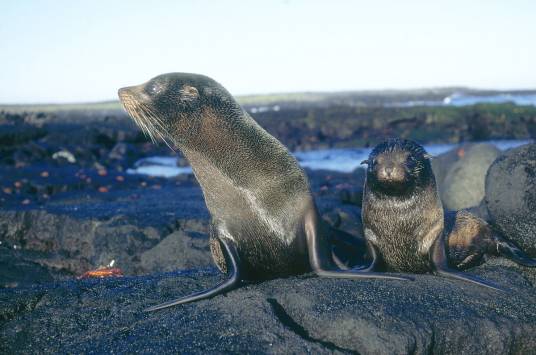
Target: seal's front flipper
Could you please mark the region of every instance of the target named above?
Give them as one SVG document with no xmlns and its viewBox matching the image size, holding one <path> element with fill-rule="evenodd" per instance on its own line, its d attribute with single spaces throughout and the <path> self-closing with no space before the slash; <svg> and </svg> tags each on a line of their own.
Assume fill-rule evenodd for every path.
<svg viewBox="0 0 536 355">
<path fill-rule="evenodd" d="M 524 266 L 531 267 L 536 267 L 536 259 L 531 258 L 523 252 L 523 251 L 513 244 L 501 238 L 501 239 L 497 241 L 497 248 L 498 254 L 512 260 L 517 263 Z"/>
<path fill-rule="evenodd" d="M 395 276 L 384 273 L 372 272 L 377 267 L 379 258 L 375 248 L 369 241 L 367 244 L 372 261 L 369 266 L 358 268 L 354 268 L 347 270 L 334 270 L 325 266 L 317 265 L 316 269 L 312 264 L 315 273 L 321 277 L 336 278 L 359 279 L 380 279 L 391 280 L 414 281 L 413 277 L 405 276 Z"/>
<path fill-rule="evenodd" d="M 325 228 L 319 220 L 317 212 L 315 207 L 312 206 L 305 217 L 305 231 L 310 267 L 318 276 L 334 278 L 359 279 L 382 279 L 412 281 L 413 279 L 409 277 L 397 276 L 393 276 L 388 274 L 365 271 L 358 269 L 343 270 L 337 269 L 332 257 L 330 245 L 326 239 L 321 237 L 327 233 L 319 234 L 319 228 Z M 376 265 L 377 253 L 372 253 L 373 260 L 371 264 L 372 268 Z M 370 270 L 370 266 L 364 270 Z"/>
<path fill-rule="evenodd" d="M 487 281 L 475 276 L 454 270 L 448 267 L 448 262 L 445 245 L 445 237 L 442 233 L 434 242 L 431 249 L 430 257 L 434 270 L 435 274 L 446 277 L 469 282 L 492 289 L 500 291 L 505 291 L 503 288 L 489 281 Z"/>
<path fill-rule="evenodd" d="M 240 261 L 236 247 L 234 242 L 225 238 L 218 238 L 219 241 L 226 255 L 226 263 L 228 272 L 230 275 L 229 279 L 208 290 L 198 292 L 182 298 L 177 299 L 154 306 L 148 308 L 143 311 L 150 312 L 177 305 L 210 298 L 229 291 L 236 288 L 240 282 Z"/>
<path fill-rule="evenodd" d="M 352 270 L 362 272 L 372 272 L 377 269 L 379 262 L 380 258 L 376 249 L 370 241 L 366 241 L 366 247 L 368 255 L 371 260 L 370 264 L 366 265 L 359 265 L 355 267 L 349 268 L 344 264 L 340 265 L 340 261 L 337 259 L 337 255 L 334 254 L 332 255 L 335 263 L 339 269 L 346 270 Z M 414 280 L 413 279 L 408 277 L 408 279 Z"/>
<path fill-rule="evenodd" d="M 360 269 L 342 270 L 333 270 L 317 269 L 313 271 L 319 276 L 322 277 L 335 278 L 358 279 L 380 279 L 391 280 L 410 281 L 414 281 L 414 279 L 410 277 L 398 276 L 394 276 L 387 274 L 374 272 L 362 271 Z"/>
</svg>

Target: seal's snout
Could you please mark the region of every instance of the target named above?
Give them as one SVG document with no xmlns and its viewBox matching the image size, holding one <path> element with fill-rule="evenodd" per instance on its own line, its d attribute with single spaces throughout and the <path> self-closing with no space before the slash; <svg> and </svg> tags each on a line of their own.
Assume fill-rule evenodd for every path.
<svg viewBox="0 0 536 355">
<path fill-rule="evenodd" d="M 118 89 L 118 94 L 121 104 L 125 110 L 129 111 L 129 108 L 137 108 L 142 98 L 138 93 L 135 86 L 131 86 L 129 87 L 125 87 Z"/>
<path fill-rule="evenodd" d="M 390 183 L 400 183 L 404 182 L 405 178 L 405 174 L 404 169 L 398 166 L 392 165 L 386 165 L 384 166 L 380 166 L 377 172 L 377 177 L 379 181 Z"/>
<path fill-rule="evenodd" d="M 121 98 L 125 95 L 126 89 L 127 88 L 122 88 L 118 89 L 118 94 L 119 98 Z"/>
<path fill-rule="evenodd" d="M 391 166 L 386 166 L 388 167 L 384 167 L 381 172 L 381 175 L 386 178 L 391 178 L 392 174 L 393 176 L 394 168 Z"/>
<path fill-rule="evenodd" d="M 123 100 L 130 98 L 128 97 L 132 97 L 132 87 L 123 87 L 118 90 L 118 95 L 121 101 L 125 101 Z"/>
</svg>

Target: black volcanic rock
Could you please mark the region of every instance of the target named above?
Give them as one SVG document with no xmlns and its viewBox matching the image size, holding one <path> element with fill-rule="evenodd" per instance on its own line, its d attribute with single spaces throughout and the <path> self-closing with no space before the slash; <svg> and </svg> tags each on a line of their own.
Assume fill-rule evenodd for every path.
<svg viewBox="0 0 536 355">
<path fill-rule="evenodd" d="M 361 207 L 362 203 L 363 192 L 363 188 L 347 188 L 349 189 L 345 189 L 341 190 L 340 194 L 340 198 L 342 203 L 351 204 Z"/>
<path fill-rule="evenodd" d="M 224 278 L 213 266 L 208 249 L 209 216 L 200 189 L 192 175 L 166 179 L 126 174 L 126 170 L 139 158 L 169 154 L 168 147 L 152 145 L 123 113 L 65 112 L 54 114 L 0 114 L 0 302 L 0 353 L 377 353 L 381 354 L 404 353 L 529 353 L 536 348 L 534 336 L 536 329 L 536 271 L 517 266 L 503 259 L 494 259 L 470 271 L 505 286 L 511 291 L 503 293 L 429 275 L 416 275 L 416 282 L 367 280 L 357 281 L 326 279 L 305 275 L 247 285 L 217 298 L 153 313 L 142 313 L 145 307 L 215 285 Z M 275 116 L 257 115 L 260 123 L 294 149 L 372 144 L 388 135 L 400 135 L 425 142 L 458 141 L 468 128 L 459 125 L 465 115 L 481 108 L 414 109 L 390 108 L 326 107 L 319 110 L 298 108 L 293 112 L 281 110 Z M 348 239 L 359 242 L 363 236 L 357 191 L 363 186 L 363 168 L 350 174 L 308 170 L 312 191 L 323 219 L 350 234 L 333 243 L 348 253 Z M 513 129 L 509 137 L 527 138 L 526 126 L 534 124 L 534 109 L 504 107 L 489 115 L 503 118 L 506 111 L 512 119 L 504 124 Z M 126 277 L 78 280 L 76 276 L 114 260 Z M 486 134 L 495 137 L 505 130 L 495 124 Z M 71 152 L 73 159 L 52 156 L 59 151 Z M 520 210 L 519 221 L 530 215 L 530 210 Z M 353 196 L 344 196 L 344 191 L 355 191 Z"/>
<path fill-rule="evenodd" d="M 45 267 L 36 262 L 31 261 L 32 257 L 38 258 L 38 256 L 24 254 L 34 254 L 15 248 L 2 245 L 0 248 L 0 288 L 10 288 L 17 287 L 24 285 L 39 283 L 47 283 L 54 280 L 52 273 Z"/>
<path fill-rule="evenodd" d="M 127 177 L 122 184 L 100 192 L 85 185 L 82 190 L 60 192 L 39 206 L 32 202 L 28 205 L 12 204 L 0 211 L 0 245 L 7 248 L 20 250 L 26 252 L 17 256 L 12 265 L 37 264 L 47 269 L 51 275 L 61 279 L 68 275 L 75 276 L 98 267 L 108 265 L 112 261 L 127 274 L 144 274 L 163 270 L 158 265 L 167 262 L 157 253 L 147 253 L 141 262 L 142 255 L 156 247 L 168 236 L 176 232 L 203 233 L 199 238 L 206 238 L 208 215 L 199 187 L 187 181 L 180 186 L 168 183 L 162 186 L 154 181 L 143 181 L 145 188 L 138 184 L 138 179 Z M 178 254 L 170 265 L 201 266 L 192 264 L 192 255 L 196 255 L 197 247 L 193 242 L 191 253 L 186 249 L 190 244 L 183 244 L 183 253 L 188 261 L 181 262 Z M 10 282 L 9 276 L 4 277 L 0 272 L 0 282 L 6 284 Z"/>
<path fill-rule="evenodd" d="M 215 298 L 151 313 L 143 313 L 145 307 L 209 287 L 224 277 L 210 271 L 188 272 L 137 277 L 69 281 L 46 285 L 0 290 L 0 342 L 7 353 L 101 353 L 122 352 L 181 353 L 234 352 L 279 353 L 444 354 L 494 353 L 529 354 L 536 348 L 536 297 L 533 287 L 527 279 L 529 271 L 498 259 L 469 271 L 511 288 L 511 292 L 497 292 L 460 281 L 454 281 L 429 275 L 417 275 L 415 282 L 367 280 L 358 281 L 316 278 L 307 275 L 247 285 Z"/>
<path fill-rule="evenodd" d="M 181 269 L 189 269 L 212 266 L 212 258 L 209 249 L 207 234 L 191 231 L 178 230 L 168 235 L 163 239 L 154 247 L 146 251 L 141 254 L 141 267 L 148 272 L 168 272 Z"/>
<path fill-rule="evenodd" d="M 486 203 L 492 223 L 503 233 L 517 244 L 532 257 L 536 257 L 536 144 L 533 143 L 509 150 L 499 157 L 489 169 L 486 179 Z"/>
</svg>

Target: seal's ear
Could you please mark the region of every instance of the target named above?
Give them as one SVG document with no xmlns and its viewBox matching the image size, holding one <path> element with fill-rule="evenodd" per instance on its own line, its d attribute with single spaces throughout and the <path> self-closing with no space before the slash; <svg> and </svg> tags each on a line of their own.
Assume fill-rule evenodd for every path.
<svg viewBox="0 0 536 355">
<path fill-rule="evenodd" d="M 180 92 L 182 100 L 190 101 L 194 100 L 199 97 L 199 93 L 197 89 L 193 86 L 188 85 L 184 85 L 179 92 Z"/>
<path fill-rule="evenodd" d="M 369 160 L 367 159 L 365 160 L 364 160 L 360 163 L 361 165 L 366 164 L 368 165 L 369 164 Z"/>
</svg>

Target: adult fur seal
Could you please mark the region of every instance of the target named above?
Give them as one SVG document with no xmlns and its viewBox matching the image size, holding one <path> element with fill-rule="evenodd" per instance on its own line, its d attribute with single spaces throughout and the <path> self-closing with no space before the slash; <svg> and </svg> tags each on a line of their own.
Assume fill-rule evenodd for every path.
<svg viewBox="0 0 536 355">
<path fill-rule="evenodd" d="M 190 163 L 194 173 L 202 188 L 206 204 L 211 215 L 211 252 L 218 267 L 229 274 L 229 279 L 210 289 L 146 309 L 150 311 L 211 297 L 235 288 L 244 280 L 262 280 L 312 271 L 321 276 L 347 278 L 408 279 L 359 270 L 339 270 L 332 257 L 329 241 L 334 234 L 343 232 L 334 230 L 321 221 L 309 189 L 307 178 L 295 159 L 281 143 L 259 126 L 221 85 L 206 76 L 181 73 L 171 73 L 158 76 L 144 84 L 120 89 L 119 96 L 125 109 L 135 121 L 153 140 L 160 139 L 170 146 L 180 149 Z"/>
<path fill-rule="evenodd" d="M 382 267 L 387 270 L 402 272 L 422 273 L 432 271 L 440 275 L 468 281 L 492 288 L 499 288 L 492 283 L 454 269 L 463 269 L 476 264 L 488 255 L 500 255 L 505 256 L 524 266 L 536 266 L 536 260 L 531 259 L 513 244 L 494 232 L 487 223 L 466 211 L 444 212 L 438 193 L 434 176 L 430 162 L 430 157 L 421 145 L 408 140 L 392 139 L 376 146 L 367 160 L 362 163 L 368 163 L 363 199 L 362 216 L 366 239 L 373 244 L 373 251 L 378 255 L 369 270 L 378 270 Z"/>
</svg>

